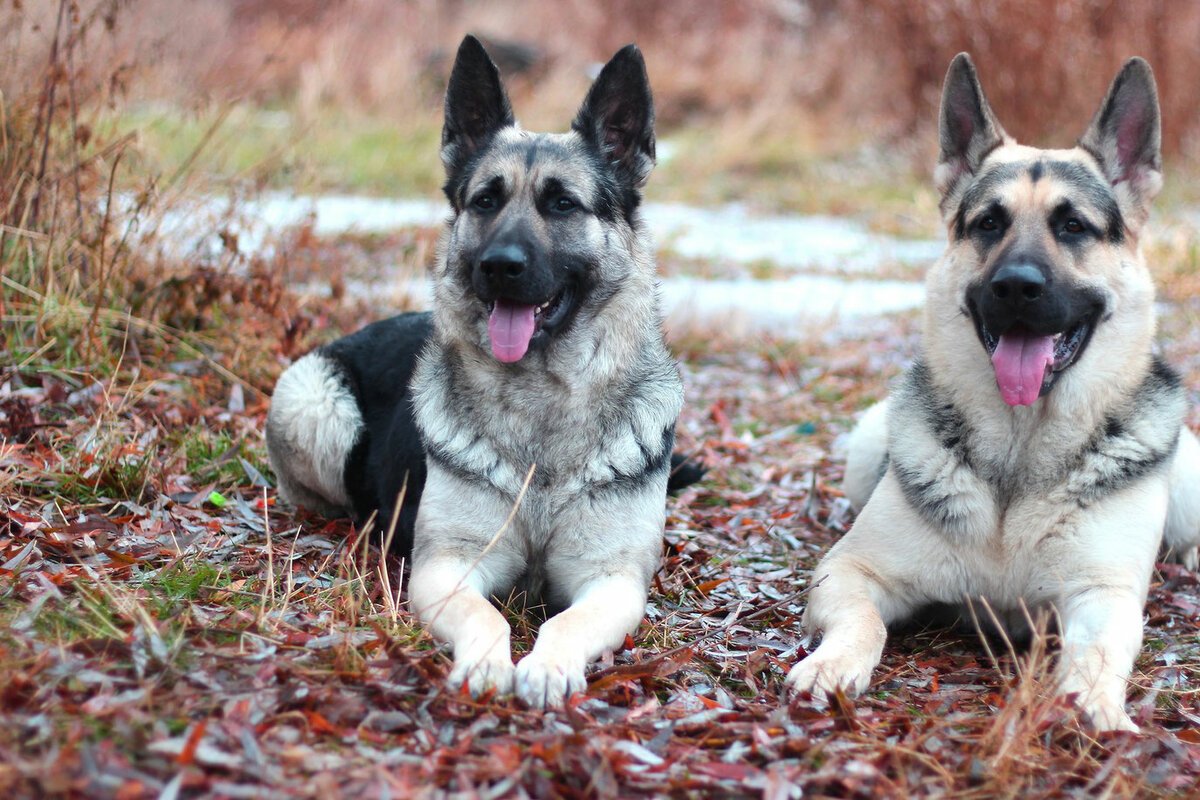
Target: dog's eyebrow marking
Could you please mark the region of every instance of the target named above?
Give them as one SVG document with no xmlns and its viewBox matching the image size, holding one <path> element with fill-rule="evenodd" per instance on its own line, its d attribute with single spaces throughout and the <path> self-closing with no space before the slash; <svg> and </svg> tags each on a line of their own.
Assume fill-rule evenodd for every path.
<svg viewBox="0 0 1200 800">
<path fill-rule="evenodd" d="M 1065 223 L 1068 219 L 1073 218 L 1080 222 L 1093 237 L 1100 238 L 1105 235 L 1094 223 L 1090 216 L 1068 199 L 1064 199 L 1056 205 L 1049 215 L 1050 226 L 1056 228 Z"/>
<path fill-rule="evenodd" d="M 1029 165 L 1025 162 L 1001 163 L 983 173 L 965 190 L 955 216 L 955 240 L 961 240 L 965 234 L 967 211 L 984 204 L 1000 185 L 1015 179 L 1025 172 Z"/>
<path fill-rule="evenodd" d="M 1124 221 L 1111 185 L 1092 170 L 1080 163 L 1064 161 L 1052 161 L 1049 166 L 1054 177 L 1079 190 L 1087 204 L 1098 210 L 1104 221 L 1105 235 L 1111 243 L 1121 243 L 1124 239 Z"/>
<path fill-rule="evenodd" d="M 480 188 L 480 191 L 486 191 L 501 196 L 505 194 L 506 182 L 503 175 L 495 175 L 484 183 Z"/>
<path fill-rule="evenodd" d="M 1119 243 L 1124 240 L 1124 221 L 1111 186 L 1091 169 L 1078 162 L 1040 159 L 1034 162 L 1022 161 L 998 164 L 981 174 L 964 192 L 955 217 L 955 239 L 962 239 L 965 233 L 967 211 L 986 203 L 1000 186 L 1024 175 L 1035 181 L 1040 180 L 1047 171 L 1055 179 L 1067 185 L 1080 201 L 1096 209 L 1104 221 L 1104 235 L 1110 242 Z"/>
</svg>

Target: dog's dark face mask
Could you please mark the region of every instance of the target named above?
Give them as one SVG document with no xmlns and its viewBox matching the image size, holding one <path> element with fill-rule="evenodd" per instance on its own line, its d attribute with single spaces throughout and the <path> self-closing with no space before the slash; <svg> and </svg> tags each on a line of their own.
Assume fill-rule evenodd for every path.
<svg viewBox="0 0 1200 800">
<path fill-rule="evenodd" d="M 962 287 L 961 309 L 971 317 L 977 337 L 991 362 L 1000 394 L 1009 406 L 1031 405 L 1051 391 L 1060 376 L 1081 359 L 1097 331 L 1114 313 L 1112 293 L 1105 288 L 1124 270 L 1123 264 L 1139 260 L 1131 232 L 1137 229 L 1156 188 L 1159 159 L 1158 109 L 1153 79 L 1145 63 L 1134 58 L 1121 70 L 1087 131 L 1074 150 L 1041 150 L 1017 145 L 1004 133 L 984 97 L 971 61 L 964 53 L 953 61 L 944 86 L 940 125 L 941 156 L 936 176 L 942 196 L 942 211 L 950 230 L 951 261 L 974 276 Z"/>
<path fill-rule="evenodd" d="M 563 335 L 606 277 L 599 266 L 609 248 L 606 236 L 622 235 L 618 229 L 629 224 L 640 201 L 640 191 L 654 163 L 653 104 L 641 54 L 633 45 L 623 49 L 604 67 L 588 94 L 568 134 L 531 134 L 517 128 L 497 70 L 477 40 L 467 37 L 460 48 L 447 93 L 442 155 L 447 172 L 445 191 L 455 211 L 453 247 L 449 256 L 454 277 L 476 299 L 472 314 L 484 315 L 491 354 L 502 363 L 515 363 Z"/>
</svg>

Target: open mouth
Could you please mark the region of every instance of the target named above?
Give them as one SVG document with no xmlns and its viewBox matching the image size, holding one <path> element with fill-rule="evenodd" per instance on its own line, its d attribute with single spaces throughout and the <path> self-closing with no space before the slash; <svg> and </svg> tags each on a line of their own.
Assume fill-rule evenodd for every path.
<svg viewBox="0 0 1200 800">
<path fill-rule="evenodd" d="M 978 336 L 992 362 L 998 387 L 1005 402 L 1012 406 L 1031 405 L 1040 397 L 1048 393 L 1059 376 L 1077 360 L 1089 343 L 1098 311 L 1091 311 L 1061 332 L 1049 334 L 1036 333 L 1018 323 L 999 335 L 988 329 L 973 302 L 969 305 Z"/>
<path fill-rule="evenodd" d="M 504 363 L 514 363 L 523 358 L 532 343 L 540 337 L 549 338 L 565 321 L 572 307 L 574 294 L 569 286 L 547 301 L 537 305 L 522 303 L 505 298 L 499 298 L 487 304 L 488 312 L 488 332 L 494 357 Z"/>
</svg>

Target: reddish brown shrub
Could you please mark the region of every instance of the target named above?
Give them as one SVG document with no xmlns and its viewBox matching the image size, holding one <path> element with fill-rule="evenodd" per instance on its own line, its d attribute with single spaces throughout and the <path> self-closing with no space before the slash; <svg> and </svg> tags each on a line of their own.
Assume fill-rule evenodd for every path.
<svg viewBox="0 0 1200 800">
<path fill-rule="evenodd" d="M 1155 70 L 1162 104 L 1164 144 L 1169 151 L 1194 150 L 1200 129 L 1200 5 L 1159 0 L 1064 0 L 1050 4 L 1036 0 L 1005 0 L 983 3 L 943 0 L 916 3 L 905 0 L 852 0 L 826 12 L 828 30 L 839 31 L 854 55 L 841 63 L 849 90 L 841 101 L 891 121 L 899 133 L 908 133 L 933 120 L 942 78 L 952 56 L 963 49 L 972 53 L 991 102 L 1010 134 L 1031 143 L 1067 143 L 1079 135 L 1122 62 L 1135 54 L 1145 57 Z"/>
</svg>

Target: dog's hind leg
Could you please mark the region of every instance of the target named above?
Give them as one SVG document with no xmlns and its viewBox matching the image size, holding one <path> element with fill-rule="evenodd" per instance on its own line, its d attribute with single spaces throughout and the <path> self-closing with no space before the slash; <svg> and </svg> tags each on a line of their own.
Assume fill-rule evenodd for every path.
<svg viewBox="0 0 1200 800">
<path fill-rule="evenodd" d="M 303 357 L 283 373 L 275 387 L 266 424 L 266 439 L 270 461 L 279 483 L 280 492 L 286 501 L 331 516 L 346 513 L 351 503 L 344 481 L 346 461 L 363 429 L 363 420 L 358 404 L 335 363 L 319 351 Z"/>
<path fill-rule="evenodd" d="M 1173 458 L 1169 478 L 1170 494 L 1167 519 L 1164 531 L 1163 550 L 1166 558 L 1177 561 L 1194 571 L 1200 568 L 1200 442 L 1188 428 L 1182 428 L 1177 449 Z"/>
<path fill-rule="evenodd" d="M 848 437 L 844 491 L 852 506 L 857 510 L 861 510 L 885 473 L 887 465 L 887 421 L 889 401 L 885 399 L 868 409 Z"/>
</svg>

